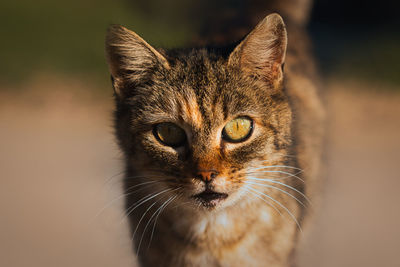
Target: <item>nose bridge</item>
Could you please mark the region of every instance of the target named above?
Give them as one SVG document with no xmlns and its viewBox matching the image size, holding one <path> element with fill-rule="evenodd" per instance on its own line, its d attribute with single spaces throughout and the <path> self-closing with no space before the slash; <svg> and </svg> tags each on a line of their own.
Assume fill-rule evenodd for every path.
<svg viewBox="0 0 400 267">
<path fill-rule="evenodd" d="M 194 136 L 192 144 L 192 156 L 193 168 L 192 170 L 197 178 L 201 179 L 206 182 L 210 181 L 214 178 L 220 173 L 219 166 L 219 154 L 218 149 L 220 148 L 214 146 L 211 139 L 210 135 L 203 134 Z"/>
<path fill-rule="evenodd" d="M 194 135 L 192 141 L 191 146 L 193 161 L 197 163 L 211 161 L 214 156 L 215 152 L 215 148 L 213 148 L 211 137 L 209 133 L 201 132 L 203 133 L 198 133 Z M 207 169 L 207 167 L 204 168 Z"/>
</svg>

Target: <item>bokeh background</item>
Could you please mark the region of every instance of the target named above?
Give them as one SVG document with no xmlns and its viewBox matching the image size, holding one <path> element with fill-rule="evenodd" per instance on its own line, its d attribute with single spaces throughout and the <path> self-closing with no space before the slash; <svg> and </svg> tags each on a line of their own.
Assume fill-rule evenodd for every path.
<svg viewBox="0 0 400 267">
<path fill-rule="evenodd" d="M 99 1 L 81 0 L 59 1 L 41 0 L 35 1 L 22 0 L 18 1 L 1 1 L 0 7 L 0 266 L 135 266 L 126 222 L 123 214 L 120 184 L 122 167 L 120 161 L 121 157 L 112 134 L 112 91 L 104 55 L 104 37 L 107 26 L 112 23 L 122 24 L 135 31 L 155 47 L 175 47 L 188 45 L 193 35 L 210 22 L 210 11 L 218 8 L 228 11 L 241 3 L 235 0 L 213 1 L 156 0 L 136 1 L 131 0 Z M 336 267 L 341 266 L 399 266 L 400 230 L 399 194 L 400 176 L 398 169 L 400 154 L 400 43 L 398 7 L 395 1 L 386 0 L 376 1 L 315 0 L 308 28 L 313 40 L 314 51 L 318 61 L 329 118 L 326 160 L 327 175 L 320 210 L 316 213 L 315 224 L 300 251 L 300 266 Z"/>
</svg>

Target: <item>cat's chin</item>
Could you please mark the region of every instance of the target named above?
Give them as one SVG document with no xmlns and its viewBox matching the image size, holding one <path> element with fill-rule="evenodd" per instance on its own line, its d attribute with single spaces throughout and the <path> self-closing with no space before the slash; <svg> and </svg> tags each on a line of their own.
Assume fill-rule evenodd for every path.
<svg viewBox="0 0 400 267">
<path fill-rule="evenodd" d="M 198 194 L 192 196 L 193 199 L 203 207 L 207 209 L 213 209 L 222 204 L 228 196 L 228 194 L 224 193 L 222 193 L 216 192 L 208 189 Z"/>
</svg>

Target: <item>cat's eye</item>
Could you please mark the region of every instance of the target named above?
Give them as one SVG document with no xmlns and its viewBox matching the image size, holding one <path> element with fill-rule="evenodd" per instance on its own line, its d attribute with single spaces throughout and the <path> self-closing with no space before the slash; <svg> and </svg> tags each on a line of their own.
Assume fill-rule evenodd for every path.
<svg viewBox="0 0 400 267">
<path fill-rule="evenodd" d="M 230 142 L 235 143 L 242 142 L 248 139 L 250 136 L 252 132 L 253 128 L 253 122 L 250 118 L 246 117 L 239 117 L 237 118 L 232 120 L 226 124 L 222 132 L 222 138 L 227 141 Z"/>
<path fill-rule="evenodd" d="M 162 144 L 173 147 L 177 147 L 181 146 L 185 143 L 186 139 L 186 134 L 184 130 L 178 126 L 172 123 L 167 122 L 165 123 L 161 123 L 156 125 L 153 132 L 155 136 Z"/>
</svg>

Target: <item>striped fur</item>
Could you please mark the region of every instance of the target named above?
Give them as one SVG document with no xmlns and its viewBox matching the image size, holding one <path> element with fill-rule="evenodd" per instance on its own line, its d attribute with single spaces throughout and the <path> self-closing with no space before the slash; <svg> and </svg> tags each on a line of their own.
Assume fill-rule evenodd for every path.
<svg viewBox="0 0 400 267">
<path fill-rule="evenodd" d="M 312 195 L 318 174 L 319 150 L 323 113 L 316 92 L 315 84 L 309 74 L 313 75 L 314 69 L 308 62 L 301 71 L 296 69 L 304 57 L 293 55 L 290 45 L 286 56 L 287 38 L 286 28 L 280 15 L 272 14 L 265 18 L 238 46 L 230 48 L 204 48 L 184 50 L 157 51 L 134 33 L 120 26 L 110 27 L 106 42 L 107 56 L 116 94 L 116 135 L 125 157 L 126 175 L 124 186 L 127 195 L 126 206 L 134 237 L 136 251 L 143 266 L 289 266 L 292 262 L 296 241 L 305 216 L 306 199 L 303 195 Z M 254 127 L 251 137 L 240 143 L 225 142 L 221 136 L 223 127 L 231 120 L 243 116 L 253 119 Z M 185 130 L 187 141 L 184 146 L 175 148 L 160 143 L 154 135 L 154 126 L 164 122 L 172 122 Z M 203 205 L 191 197 L 205 190 L 205 183 L 196 177 L 199 170 L 214 170 L 219 174 L 209 185 L 213 191 L 228 194 L 227 198 L 216 205 Z M 298 168 L 307 168 L 307 172 L 296 177 Z M 270 178 L 272 182 L 258 182 L 265 178 Z M 286 69 L 284 73 L 283 66 L 286 61 Z M 285 168 L 272 166 L 290 166 Z"/>
</svg>

